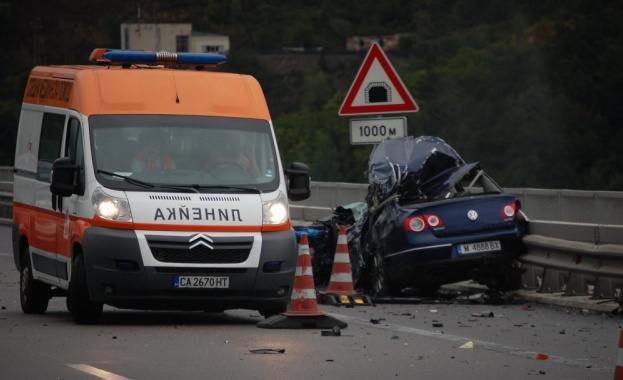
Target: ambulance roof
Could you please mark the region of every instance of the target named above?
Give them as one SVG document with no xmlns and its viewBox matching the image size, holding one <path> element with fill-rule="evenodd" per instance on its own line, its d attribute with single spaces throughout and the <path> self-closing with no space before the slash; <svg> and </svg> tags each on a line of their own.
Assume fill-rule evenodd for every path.
<svg viewBox="0 0 623 380">
<path fill-rule="evenodd" d="M 37 66 L 31 72 L 24 97 L 24 103 L 54 106 L 74 109 L 88 116 L 98 114 L 167 114 L 233 117 L 262 119 L 269 120 L 270 116 L 262 90 L 256 79 L 248 75 L 189 69 L 182 70 L 157 66 L 135 65 L 115 65 L 110 63 L 106 65 L 83 65 Z"/>
</svg>

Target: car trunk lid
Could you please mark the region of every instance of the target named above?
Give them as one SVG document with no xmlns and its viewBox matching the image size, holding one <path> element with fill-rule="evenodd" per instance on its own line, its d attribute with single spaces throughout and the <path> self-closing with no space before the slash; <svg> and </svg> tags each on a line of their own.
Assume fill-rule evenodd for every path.
<svg viewBox="0 0 623 380">
<path fill-rule="evenodd" d="M 514 206 L 516 201 L 515 195 L 505 194 L 492 194 L 488 195 L 468 196 L 445 200 L 441 202 L 433 202 L 417 205 L 418 210 L 413 216 L 418 214 L 425 215 L 436 215 L 442 222 L 441 226 L 429 228 L 436 237 L 444 237 L 459 236 L 514 228 L 516 223 L 515 216 L 507 216 L 504 212 L 505 206 Z"/>
</svg>

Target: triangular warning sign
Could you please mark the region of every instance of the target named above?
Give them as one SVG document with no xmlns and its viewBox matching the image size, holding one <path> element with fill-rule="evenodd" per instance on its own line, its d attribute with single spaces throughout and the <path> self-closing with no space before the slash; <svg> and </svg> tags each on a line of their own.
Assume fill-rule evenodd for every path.
<svg viewBox="0 0 623 380">
<path fill-rule="evenodd" d="M 417 112 L 418 107 L 380 46 L 375 42 L 369 50 L 359 71 L 338 113 L 340 115 L 375 114 Z"/>
</svg>

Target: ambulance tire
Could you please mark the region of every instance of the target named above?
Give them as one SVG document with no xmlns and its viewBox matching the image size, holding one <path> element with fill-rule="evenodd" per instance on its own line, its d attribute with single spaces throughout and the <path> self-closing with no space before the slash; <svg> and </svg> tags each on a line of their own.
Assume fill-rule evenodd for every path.
<svg viewBox="0 0 623 380">
<path fill-rule="evenodd" d="M 51 286 L 33 278 L 32 266 L 28 252 L 28 248 L 26 248 L 23 257 L 23 263 L 20 275 L 20 297 L 21 307 L 24 313 L 29 314 L 42 314 L 46 312 L 51 296 Z"/>
<path fill-rule="evenodd" d="M 88 292 L 86 270 L 82 254 L 75 257 L 72 269 L 71 280 L 69 286 L 67 305 L 76 324 L 92 324 L 98 322 L 103 312 L 103 304 L 99 303 L 95 303 L 91 301 Z"/>
</svg>

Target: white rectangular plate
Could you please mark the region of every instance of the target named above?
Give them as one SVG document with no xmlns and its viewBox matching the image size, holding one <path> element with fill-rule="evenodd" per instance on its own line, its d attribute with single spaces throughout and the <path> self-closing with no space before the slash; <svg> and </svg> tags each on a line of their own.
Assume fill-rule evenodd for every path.
<svg viewBox="0 0 623 380">
<path fill-rule="evenodd" d="M 225 288 L 229 288 L 229 277 L 200 276 L 175 276 L 174 281 L 174 288 L 201 288 L 206 289 Z"/>
<path fill-rule="evenodd" d="M 462 244 L 457 247 L 459 254 L 464 255 L 484 252 L 499 251 L 501 250 L 501 246 L 500 241 L 488 241 L 484 242 L 481 242 L 465 244 Z"/>
</svg>

